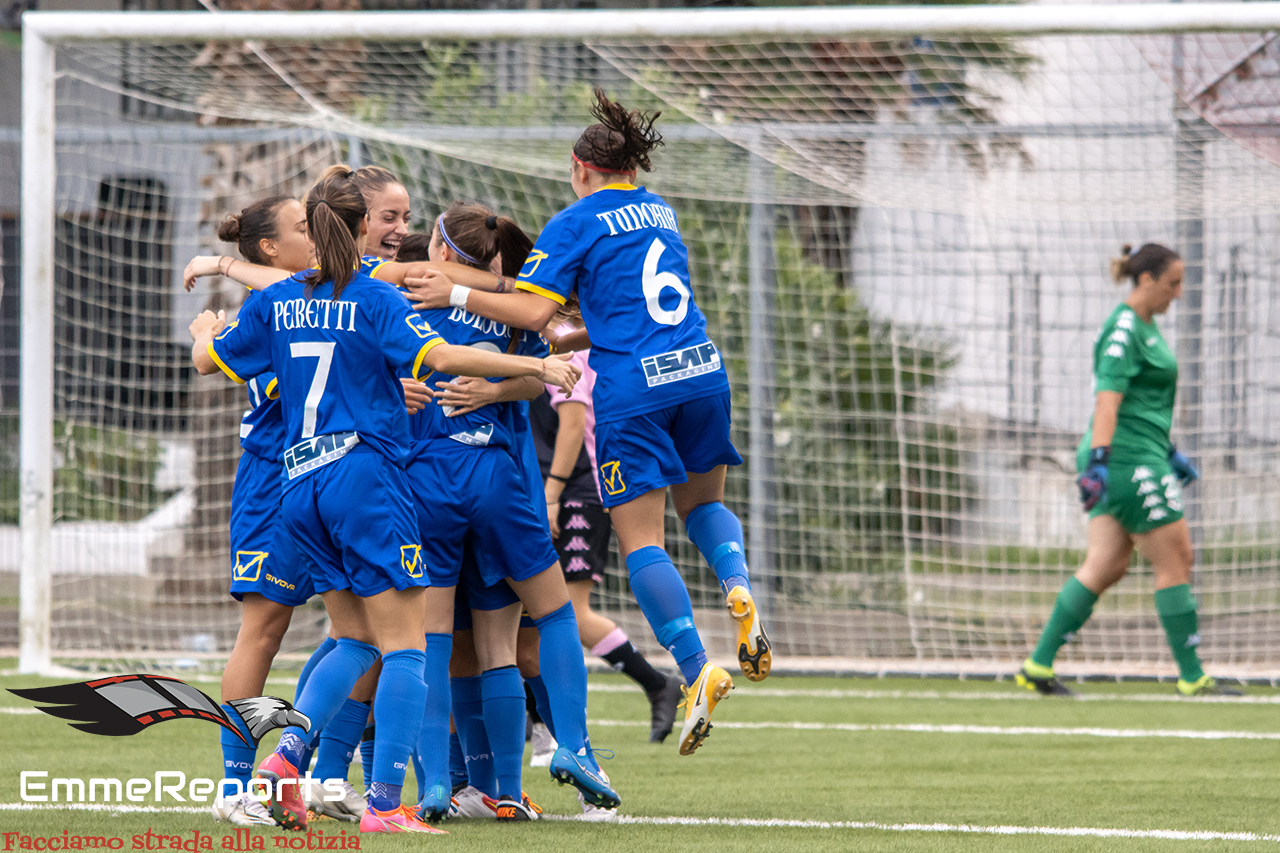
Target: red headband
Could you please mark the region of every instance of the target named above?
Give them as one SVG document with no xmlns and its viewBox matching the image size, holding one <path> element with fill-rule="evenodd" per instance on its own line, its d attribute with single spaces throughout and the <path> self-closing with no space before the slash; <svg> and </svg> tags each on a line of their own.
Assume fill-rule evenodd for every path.
<svg viewBox="0 0 1280 853">
<path fill-rule="evenodd" d="M 571 156 L 574 161 L 580 164 L 584 168 L 604 174 L 619 174 L 621 175 L 634 174 L 636 170 L 624 171 L 614 170 L 602 168 L 591 163 L 581 160 L 576 154 L 571 152 Z"/>
</svg>

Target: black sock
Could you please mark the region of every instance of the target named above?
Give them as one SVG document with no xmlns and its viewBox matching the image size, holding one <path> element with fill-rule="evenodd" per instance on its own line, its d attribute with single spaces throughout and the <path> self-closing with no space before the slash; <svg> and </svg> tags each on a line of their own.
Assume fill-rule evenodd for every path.
<svg viewBox="0 0 1280 853">
<path fill-rule="evenodd" d="M 618 647 L 600 657 L 616 669 L 618 669 L 638 683 L 646 692 L 652 694 L 662 689 L 666 683 L 666 677 L 653 668 L 628 640 Z"/>
<path fill-rule="evenodd" d="M 532 723 L 537 724 L 543 722 L 537 710 L 535 697 L 531 688 L 526 681 L 525 685 L 526 707 L 529 719 Z"/>
</svg>

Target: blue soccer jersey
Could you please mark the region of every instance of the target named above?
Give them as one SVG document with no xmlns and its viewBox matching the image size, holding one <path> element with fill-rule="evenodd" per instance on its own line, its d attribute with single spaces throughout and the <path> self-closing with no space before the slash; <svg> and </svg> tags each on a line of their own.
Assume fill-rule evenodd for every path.
<svg viewBox="0 0 1280 853">
<path fill-rule="evenodd" d="M 413 457 L 424 450 L 432 441 L 449 440 L 473 446 L 511 447 L 514 441 L 511 408 L 519 403 L 497 403 L 454 417 L 447 417 L 448 410 L 433 404 L 409 419 L 414 442 Z M 451 344 L 470 346 L 498 353 L 507 353 L 512 330 L 507 326 L 455 307 L 422 311 L 423 319 Z M 521 336 L 514 354 L 541 358 L 549 354 L 549 347 L 538 333 L 516 330 Z M 434 372 L 425 381 L 433 391 L 437 383 L 452 381 L 455 377 Z"/>
<path fill-rule="evenodd" d="M 687 254 L 674 212 L 662 199 L 643 188 L 622 184 L 602 188 L 560 212 L 546 225 L 519 276 L 517 288 L 563 302 L 576 289 L 592 344 L 589 363 L 599 376 L 593 396 L 597 422 L 608 422 L 728 390 L 727 377 L 716 347 L 707 337 L 705 319 L 692 299 Z"/>
<path fill-rule="evenodd" d="M 285 467 L 292 481 L 358 444 L 365 444 L 403 468 L 409 454 L 409 431 L 398 373 L 422 374 L 427 351 L 445 341 L 415 312 L 403 296 L 383 283 L 358 272 L 336 300 L 330 298 L 333 286 L 325 281 L 307 295 L 304 275 L 300 273 L 270 287 L 241 309 L 238 321 L 210 343 L 208 351 L 215 362 L 235 382 L 271 370 L 277 375 L 286 429 Z M 320 447 L 322 436 L 342 436 L 342 447 Z"/>
</svg>

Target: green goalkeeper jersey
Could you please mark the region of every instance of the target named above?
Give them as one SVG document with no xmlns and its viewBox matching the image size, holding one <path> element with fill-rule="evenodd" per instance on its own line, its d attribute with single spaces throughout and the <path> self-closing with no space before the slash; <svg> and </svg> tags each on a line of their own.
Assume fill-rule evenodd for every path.
<svg viewBox="0 0 1280 853">
<path fill-rule="evenodd" d="M 1133 309 L 1122 303 L 1107 318 L 1095 342 L 1093 359 L 1095 392 L 1112 391 L 1123 395 L 1111 444 L 1112 459 L 1165 458 L 1168 451 L 1178 373 L 1176 358 L 1155 324 L 1143 321 Z M 1080 445 L 1085 454 L 1092 443 L 1092 420 Z"/>
</svg>

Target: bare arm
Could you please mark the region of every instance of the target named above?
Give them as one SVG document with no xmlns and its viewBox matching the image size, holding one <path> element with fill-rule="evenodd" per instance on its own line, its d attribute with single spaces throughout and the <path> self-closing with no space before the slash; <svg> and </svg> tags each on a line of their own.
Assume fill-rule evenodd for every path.
<svg viewBox="0 0 1280 853">
<path fill-rule="evenodd" d="M 543 332 L 543 336 L 551 343 L 554 353 L 573 352 L 588 349 L 592 346 L 587 331 L 584 327 L 563 335 L 555 335 L 553 331 L 549 329 Z"/>
<path fill-rule="evenodd" d="M 221 275 L 255 290 L 261 290 L 293 274 L 273 267 L 259 265 L 228 256 L 197 256 L 191 260 L 184 270 L 184 287 L 188 292 L 192 289 L 197 278 L 215 275 Z"/>
<path fill-rule="evenodd" d="M 448 374 L 472 376 L 538 377 L 543 382 L 571 391 L 580 375 L 578 368 L 568 362 L 568 356 L 550 356 L 544 359 L 487 352 L 473 347 L 442 344 L 433 347 L 426 353 L 424 362 L 433 370 Z"/>
<path fill-rule="evenodd" d="M 529 292 L 495 293 L 472 289 L 466 295 L 465 309 L 470 312 L 516 328 L 538 331 L 543 330 L 560 306 L 552 299 Z M 406 282 L 415 309 L 447 308 L 454 304 L 452 295 L 456 284 L 447 277 L 433 272 Z"/>
<path fill-rule="evenodd" d="M 209 343 L 226 327 L 225 312 L 220 310 L 216 315 L 210 311 L 204 311 L 188 326 L 193 339 L 192 354 L 192 362 L 200 375 L 209 375 L 219 372 L 219 367 L 208 352 Z"/>
<path fill-rule="evenodd" d="M 1118 410 L 1123 399 L 1123 394 L 1112 391 L 1098 391 L 1096 395 L 1095 409 L 1092 425 L 1092 447 L 1099 447 L 1110 446 L 1113 438 L 1117 423 Z"/>
<path fill-rule="evenodd" d="M 475 377 L 459 376 L 451 382 L 437 382 L 433 395 L 438 405 L 451 408 L 446 416 L 453 417 L 469 413 L 490 404 L 534 399 L 544 391 L 545 386 L 533 377 L 508 378 L 496 383 Z"/>
<path fill-rule="evenodd" d="M 373 277 L 400 286 L 413 287 L 414 283 L 423 279 L 429 271 L 443 274 L 453 283 L 493 292 L 509 291 L 514 289 L 514 281 L 492 272 L 453 262 L 420 261 L 411 263 L 388 262 L 378 266 Z"/>
</svg>

